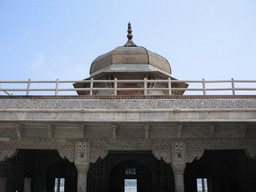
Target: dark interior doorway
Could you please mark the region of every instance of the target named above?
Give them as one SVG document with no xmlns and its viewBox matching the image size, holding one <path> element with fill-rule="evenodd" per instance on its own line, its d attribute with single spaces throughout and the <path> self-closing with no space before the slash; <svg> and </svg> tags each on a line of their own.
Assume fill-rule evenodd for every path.
<svg viewBox="0 0 256 192">
<path fill-rule="evenodd" d="M 133 185 L 133 188 L 129 188 L 132 189 L 129 191 L 145 192 L 143 191 L 151 192 L 152 190 L 152 176 L 150 171 L 146 166 L 136 162 L 137 161 L 127 161 L 118 165 L 114 168 L 112 170 L 110 174 L 110 192 L 114 192 L 118 191 L 121 192 L 125 192 L 125 180 L 129 179 L 136 182 L 136 186 Z M 135 190 L 131 190 L 135 188 L 137 189 Z"/>
<path fill-rule="evenodd" d="M 124 183 L 125 179 L 136 179 L 137 182 L 138 192 L 141 191 L 174 192 L 174 178 L 172 169 L 170 164 L 166 164 L 163 160 L 157 160 L 153 155 L 152 151 L 109 151 L 108 155 L 103 159 L 99 158 L 95 163 L 91 163 L 88 173 L 87 190 L 89 192 L 105 192 L 120 191 L 124 191 Z M 134 168 L 136 173 L 134 175 Z"/>
<path fill-rule="evenodd" d="M 191 163 L 187 164 L 185 171 L 184 179 L 185 185 L 185 191 L 193 192 L 197 192 L 197 179 L 206 179 L 208 186 L 208 192 L 231 192 L 252 191 L 256 191 L 256 160 L 251 158 L 247 157 L 243 150 L 205 150 L 204 154 L 199 160 L 195 160 Z"/>
<path fill-rule="evenodd" d="M 17 191 L 22 192 L 26 190 L 29 191 L 46 192 L 44 191 L 54 192 L 54 184 L 55 178 L 61 177 L 66 179 L 65 190 L 69 192 L 77 191 L 76 187 L 77 185 L 77 173 L 75 165 L 66 159 L 62 159 L 59 155 L 57 150 L 34 150 L 20 149 L 14 157 L 8 159 L 4 162 L 0 162 L 0 176 L 5 178 L 5 192 L 12 192 Z"/>
</svg>

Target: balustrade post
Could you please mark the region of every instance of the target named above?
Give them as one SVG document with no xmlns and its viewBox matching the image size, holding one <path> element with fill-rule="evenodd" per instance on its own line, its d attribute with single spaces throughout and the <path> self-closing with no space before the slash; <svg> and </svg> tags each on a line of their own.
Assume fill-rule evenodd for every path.
<svg viewBox="0 0 256 192">
<path fill-rule="evenodd" d="M 144 79 L 144 95 L 147 95 L 147 80 L 145 76 Z"/>
<path fill-rule="evenodd" d="M 26 95 L 29 95 L 29 91 L 31 82 L 31 79 L 28 79 L 28 82 Z"/>
<path fill-rule="evenodd" d="M 91 78 L 90 87 L 90 95 L 93 95 L 93 78 Z"/>
<path fill-rule="evenodd" d="M 114 95 L 117 95 L 117 78 L 115 78 L 114 81 Z"/>
<path fill-rule="evenodd" d="M 59 78 L 58 80 L 57 78 L 56 83 L 55 95 L 58 95 L 58 91 L 59 83 Z"/>
<path fill-rule="evenodd" d="M 168 90 L 169 88 L 168 92 L 169 90 L 169 95 L 172 95 L 171 88 L 171 78 L 169 76 L 168 81 Z"/>
<path fill-rule="evenodd" d="M 206 95 L 206 90 L 205 83 L 205 79 L 203 77 L 202 81 L 203 91 L 203 95 Z"/>
<path fill-rule="evenodd" d="M 232 90 L 232 94 L 235 95 L 235 89 L 234 80 L 235 79 L 231 78 Z"/>
</svg>

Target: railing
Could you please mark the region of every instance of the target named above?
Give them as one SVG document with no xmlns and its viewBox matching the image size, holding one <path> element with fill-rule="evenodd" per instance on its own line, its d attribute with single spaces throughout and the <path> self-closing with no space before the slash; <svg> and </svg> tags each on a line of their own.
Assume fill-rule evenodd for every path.
<svg viewBox="0 0 256 192">
<path fill-rule="evenodd" d="M 64 95 L 74 95 L 78 94 L 74 91 L 87 91 L 89 95 L 93 95 L 94 91 L 111 91 L 113 95 L 117 95 L 119 91 L 142 91 L 144 95 L 148 95 L 148 91 L 165 91 L 166 95 L 172 95 L 174 91 L 186 91 L 186 95 L 191 95 L 191 94 L 187 93 L 192 91 L 192 96 L 193 95 L 207 95 L 208 92 L 213 92 L 219 94 L 223 91 L 228 91 L 231 93 L 226 93 L 226 95 L 236 95 L 238 91 L 241 93 L 251 95 L 256 95 L 256 80 L 234 80 L 233 78 L 230 80 L 204 80 L 206 79 L 198 80 L 171 80 L 171 78 L 164 80 L 149 80 L 145 78 L 144 80 L 116 80 L 118 79 L 110 80 L 94 80 L 92 77 L 90 80 L 76 81 L 61 81 L 58 79 L 55 81 L 33 81 L 30 79 L 27 81 L 0 81 L 0 93 L 6 93 L 3 95 L 31 95 L 31 91 L 35 95 L 60 95 L 59 92 L 67 92 L 69 93 Z M 138 83 L 143 86 L 136 88 L 119 88 L 117 84 L 121 84 L 125 84 Z M 73 88 L 72 83 L 86 83 L 91 86 L 87 88 Z M 189 84 L 189 88 L 181 88 L 173 87 L 172 85 L 181 83 L 185 83 Z M 93 85 L 97 83 L 111 84 L 111 87 L 97 87 Z M 163 87 L 148 87 L 148 83 L 155 84 L 153 85 L 160 84 L 165 86 Z M 60 85 L 68 85 L 61 88 L 60 89 Z M 237 85 L 243 86 L 239 88 Z M 54 87 L 49 88 L 50 85 Z M 253 86 L 247 86 L 253 84 Z M 221 84 L 221 86 L 215 86 Z"/>
</svg>

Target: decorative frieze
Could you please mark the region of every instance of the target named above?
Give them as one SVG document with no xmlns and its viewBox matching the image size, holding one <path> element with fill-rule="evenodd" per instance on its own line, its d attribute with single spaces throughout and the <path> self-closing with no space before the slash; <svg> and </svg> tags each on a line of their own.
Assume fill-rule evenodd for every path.
<svg viewBox="0 0 256 192">
<path fill-rule="evenodd" d="M 0 109 L 205 109 L 209 108 L 213 109 L 238 108 L 236 109 L 245 108 L 256 108 L 256 100 L 253 98 L 232 99 L 229 98 L 225 99 L 29 99 L 0 99 Z"/>
</svg>

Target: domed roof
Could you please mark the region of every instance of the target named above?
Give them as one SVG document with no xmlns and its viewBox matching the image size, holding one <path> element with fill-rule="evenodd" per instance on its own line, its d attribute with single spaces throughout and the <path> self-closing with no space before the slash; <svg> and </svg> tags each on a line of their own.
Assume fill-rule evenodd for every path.
<svg viewBox="0 0 256 192">
<path fill-rule="evenodd" d="M 129 22 L 128 27 L 128 36 L 127 34 L 128 39 L 127 43 L 123 46 L 118 47 L 111 51 L 98 57 L 92 62 L 90 70 L 90 74 L 92 74 L 99 71 L 100 70 L 113 65 L 117 67 L 119 67 L 119 69 L 123 68 L 123 70 L 126 70 L 133 66 L 141 66 L 146 64 L 147 65 L 155 67 L 168 73 L 171 74 L 171 68 L 169 62 L 163 57 L 146 49 L 146 48 L 135 45 L 132 40 L 131 27 Z M 111 67 L 108 69 L 111 70 Z"/>
</svg>

